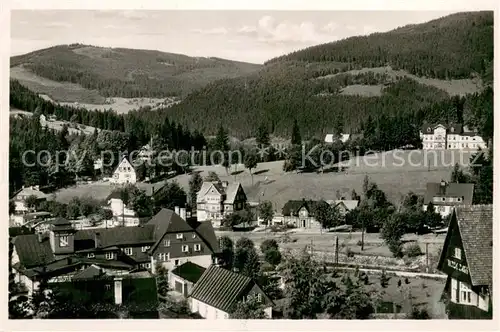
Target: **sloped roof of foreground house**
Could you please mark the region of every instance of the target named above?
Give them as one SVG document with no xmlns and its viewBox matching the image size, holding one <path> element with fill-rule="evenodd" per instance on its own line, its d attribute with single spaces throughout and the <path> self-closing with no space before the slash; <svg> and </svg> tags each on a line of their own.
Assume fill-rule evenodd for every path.
<svg viewBox="0 0 500 332">
<path fill-rule="evenodd" d="M 232 272 L 223 268 L 212 265 L 206 270 L 195 285 L 189 297 L 193 298 L 225 312 L 231 312 L 238 301 L 242 299 L 245 291 L 249 291 L 250 289 L 256 283 L 251 279 L 244 275 Z"/>
<path fill-rule="evenodd" d="M 463 246 L 465 257 L 468 267 L 471 280 L 473 286 L 488 286 L 491 288 L 492 283 L 493 247 L 493 206 L 491 205 L 475 205 L 459 206 L 454 209 L 449 229 L 444 244 L 445 249 L 448 245 L 450 240 L 451 234 L 455 229 L 451 223 L 456 222 Z M 446 256 L 446 250 L 442 250 L 439 265 L 440 267 Z"/>
</svg>

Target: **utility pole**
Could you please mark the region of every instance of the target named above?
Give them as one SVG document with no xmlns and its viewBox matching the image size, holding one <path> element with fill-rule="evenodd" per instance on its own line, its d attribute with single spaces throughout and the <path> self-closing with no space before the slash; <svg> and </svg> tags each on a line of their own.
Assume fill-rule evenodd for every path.
<svg viewBox="0 0 500 332">
<path fill-rule="evenodd" d="M 362 231 L 361 246 L 361 251 L 365 250 L 364 249 L 364 231 L 365 233 L 364 219 L 362 222 Z"/>
<path fill-rule="evenodd" d="M 427 242 L 425 243 L 426 247 L 426 273 L 430 272 L 429 271 L 429 262 L 428 247 L 429 243 Z"/>
<path fill-rule="evenodd" d="M 311 245 L 310 243 L 311 251 L 310 249 L 311 253 L 311 258 L 313 255 L 313 239 L 311 239 Z"/>
<path fill-rule="evenodd" d="M 338 236 L 336 236 L 335 239 L 335 265 L 338 266 L 338 253 L 339 247 Z"/>
</svg>

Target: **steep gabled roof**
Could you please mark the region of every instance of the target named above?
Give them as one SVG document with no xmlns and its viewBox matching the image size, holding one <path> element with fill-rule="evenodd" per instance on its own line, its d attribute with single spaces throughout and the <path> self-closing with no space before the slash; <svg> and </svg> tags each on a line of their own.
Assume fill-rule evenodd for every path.
<svg viewBox="0 0 500 332">
<path fill-rule="evenodd" d="M 198 300 L 225 312 L 231 312 L 234 305 L 244 296 L 243 292 L 249 290 L 254 283 L 251 279 L 241 274 L 238 274 L 222 268 L 218 267 L 212 265 L 206 270 L 195 285 L 191 292 L 190 297 Z"/>
<path fill-rule="evenodd" d="M 112 246 L 132 244 L 150 243 L 154 242 L 153 232 L 154 228 L 153 226 L 143 225 L 145 226 L 126 227 L 102 228 L 79 230 L 75 233 L 75 242 L 80 241 L 90 240 L 94 241 L 97 233 L 99 234 L 98 236 L 99 246 L 103 248 Z M 78 247 L 77 242 L 74 247 Z"/>
<path fill-rule="evenodd" d="M 48 197 L 48 195 L 39 190 L 29 187 L 28 188 L 24 188 L 15 195 L 14 198 L 15 198 L 18 196 L 34 196 L 38 198 L 39 199 L 47 199 Z"/>
<path fill-rule="evenodd" d="M 14 240 L 15 249 L 20 261 L 23 266 L 27 268 L 35 266 L 38 266 L 49 263 L 55 260 L 55 257 L 52 251 L 48 237 L 43 237 L 41 243 L 37 234 L 30 234 L 28 235 L 21 235 L 17 236 Z"/>
<path fill-rule="evenodd" d="M 314 214 L 314 210 L 319 201 L 307 200 L 290 200 L 284 204 L 282 211 L 283 215 L 286 216 L 296 215 L 301 208 L 304 207 L 307 209 L 310 214 Z"/>
<path fill-rule="evenodd" d="M 197 195 L 197 202 L 202 202 L 203 200 L 202 198 L 208 193 L 210 189 L 214 188 L 217 192 L 218 194 L 223 195 L 225 194 L 225 191 L 222 185 L 222 183 L 218 182 L 210 182 L 204 181 Z"/>
<path fill-rule="evenodd" d="M 81 280 L 95 279 L 96 278 L 105 275 L 104 271 L 98 267 L 94 265 L 91 265 L 91 266 L 73 275 L 72 279 Z"/>
<path fill-rule="evenodd" d="M 201 239 L 207 244 L 214 253 L 219 253 L 220 249 L 219 242 L 215 234 L 212 223 L 210 222 L 198 222 L 192 224 L 196 231 L 196 232 Z"/>
<path fill-rule="evenodd" d="M 172 274 L 176 275 L 184 279 L 193 283 L 196 283 L 200 278 L 205 271 L 206 270 L 205 268 L 193 263 L 189 261 L 177 267 L 173 270 L 172 269 Z"/>
<path fill-rule="evenodd" d="M 229 204 L 233 204 L 236 198 L 236 196 L 241 185 L 239 182 L 234 183 L 228 184 L 229 185 L 225 188 L 226 198 L 224 202 L 225 203 Z"/>
<path fill-rule="evenodd" d="M 453 205 L 448 202 L 441 203 L 433 201 L 433 197 L 437 196 L 442 197 L 463 197 L 463 201 L 460 202 L 459 205 L 471 205 L 472 203 L 474 188 L 474 184 L 470 183 L 445 183 L 444 186 L 439 183 L 427 183 L 427 186 L 424 200 L 424 204 L 431 202 L 435 205 L 445 204 L 448 205 Z"/>
<path fill-rule="evenodd" d="M 493 205 L 473 205 L 471 206 L 460 206 L 455 209 L 459 229 L 464 249 L 466 259 L 469 266 L 469 271 L 473 285 L 491 285 L 492 281 L 493 251 Z"/>
<path fill-rule="evenodd" d="M 349 212 L 350 211 L 356 208 L 359 204 L 359 200 L 327 200 L 329 201 L 325 201 L 332 206 L 336 206 L 340 204 L 343 204 L 346 208 Z"/>
</svg>

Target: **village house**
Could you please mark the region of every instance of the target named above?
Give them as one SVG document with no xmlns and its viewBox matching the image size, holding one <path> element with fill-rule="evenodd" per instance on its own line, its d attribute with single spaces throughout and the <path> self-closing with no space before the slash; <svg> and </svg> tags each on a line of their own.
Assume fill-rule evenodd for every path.
<svg viewBox="0 0 500 332">
<path fill-rule="evenodd" d="M 353 210 L 358 207 L 359 203 L 359 200 L 346 200 L 342 199 L 340 200 L 327 200 L 326 202 L 331 206 L 336 208 L 342 217 L 343 217 L 349 212 Z"/>
<path fill-rule="evenodd" d="M 107 198 L 106 200 L 112 213 L 113 219 L 113 225 L 116 225 L 128 227 L 138 226 L 140 221 L 139 218 L 134 210 L 129 208 L 123 201 L 119 191 L 113 191 Z"/>
<path fill-rule="evenodd" d="M 127 157 L 124 156 L 119 164 L 115 170 L 110 180 L 111 183 L 116 184 L 135 184 L 137 181 L 137 177 L 136 170 L 130 162 Z"/>
<path fill-rule="evenodd" d="M 448 183 L 444 180 L 439 183 L 427 183 L 426 191 L 423 204 L 423 210 L 427 211 L 428 204 L 432 202 L 435 212 L 439 213 L 442 217 L 446 217 L 450 215 L 454 207 L 460 205 L 471 205 L 473 200 L 474 184 L 464 183 Z"/>
<path fill-rule="evenodd" d="M 48 195 L 39 190 L 39 186 L 32 186 L 28 187 L 24 187 L 12 197 L 15 205 L 15 213 L 17 214 L 26 213 L 34 210 L 33 207 L 28 206 L 27 201 L 28 197 L 34 197 L 37 203 L 47 200 Z"/>
<path fill-rule="evenodd" d="M 282 212 L 283 218 L 283 222 L 286 226 L 286 224 L 292 225 L 297 228 L 316 229 L 320 229 L 321 226 L 314 216 L 314 211 L 315 205 L 319 202 L 310 200 L 289 200 L 283 207 Z"/>
<path fill-rule="evenodd" d="M 183 297 L 187 298 L 189 293 L 191 292 L 194 286 L 198 281 L 205 271 L 207 269 L 194 263 L 188 261 L 188 262 L 176 267 L 171 271 L 169 272 L 169 276 L 168 278 L 171 289 L 176 292 L 183 295 Z"/>
<path fill-rule="evenodd" d="M 438 269 L 448 275 L 443 295 L 448 303 L 448 319 L 492 319 L 492 314 L 493 240 L 493 206 L 489 205 L 457 206 L 453 212 L 441 255 L 438 265 Z"/>
<path fill-rule="evenodd" d="M 192 312 L 196 312 L 205 319 L 229 319 L 230 314 L 233 312 L 237 303 L 247 301 L 254 297 L 264 305 L 264 310 L 268 318 L 272 318 L 272 309 L 274 305 L 273 301 L 267 296 L 259 285 L 255 281 L 244 275 L 235 273 L 220 267 L 213 265 L 206 269 L 194 286 L 188 298 L 188 301 Z"/>
<path fill-rule="evenodd" d="M 76 230 L 70 222 L 61 218 L 51 223 L 49 234 L 28 234 L 16 236 L 13 240 L 14 245 L 13 256 L 13 266 L 16 272 L 17 279 L 32 289 L 36 286 L 41 273 L 48 274 L 55 277 L 74 272 L 79 269 L 94 265 L 98 266 L 111 275 L 122 275 L 138 268 L 149 269 L 154 273 L 156 264 L 161 263 L 169 270 L 188 261 L 192 261 L 201 266 L 208 267 L 212 262 L 212 255 L 219 252 L 218 242 L 212 227 L 210 223 L 187 222 L 171 210 L 163 209 L 144 225 L 133 227 L 97 228 L 80 230 Z"/>
<path fill-rule="evenodd" d="M 342 133 L 343 134 L 338 135 L 332 134 L 326 134 L 325 137 L 324 142 L 327 143 L 333 143 L 339 141 L 343 143 L 345 143 L 349 140 L 351 135 Z"/>
<path fill-rule="evenodd" d="M 197 219 L 201 222 L 210 221 L 214 227 L 220 227 L 222 219 L 228 214 L 245 209 L 247 202 L 247 197 L 240 183 L 236 182 L 230 184 L 226 181 L 219 182 L 215 181 L 213 182 L 204 182 L 200 190 L 197 195 Z"/>
<path fill-rule="evenodd" d="M 150 220 L 146 225 L 153 225 L 155 228 L 155 240 L 148 252 L 151 258 L 151 267 L 154 274 L 155 272 L 156 264 L 160 264 L 167 269 L 170 270 L 189 261 L 206 268 L 211 265 L 214 260 L 216 255 L 220 252 L 218 241 L 211 223 L 204 222 L 200 222 L 193 220 L 185 221 L 186 216 L 185 209 L 178 208 L 183 217 L 171 210 L 163 209 Z"/>
<path fill-rule="evenodd" d="M 487 146 L 482 137 L 476 132 L 478 131 L 470 130 L 467 126 L 463 126 L 460 124 L 453 124 L 449 126 L 445 126 L 441 124 L 434 125 L 424 124 L 420 132 L 420 136 L 422 140 L 423 149 L 428 150 L 442 150 L 446 149 L 457 150 L 470 150 L 474 151 L 480 149 L 486 149 Z"/>
</svg>

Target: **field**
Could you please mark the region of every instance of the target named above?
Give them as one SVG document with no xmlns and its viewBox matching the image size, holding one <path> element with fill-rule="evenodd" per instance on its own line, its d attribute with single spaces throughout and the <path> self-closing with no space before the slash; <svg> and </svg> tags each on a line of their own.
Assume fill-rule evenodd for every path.
<svg viewBox="0 0 500 332">
<path fill-rule="evenodd" d="M 119 113 L 126 113 L 132 110 L 148 106 L 153 109 L 161 107 L 168 107 L 180 101 L 172 97 L 166 98 L 123 98 L 119 97 L 107 98 L 100 96 L 98 91 L 85 89 L 81 85 L 67 82 L 61 83 L 35 75 L 21 66 L 11 68 L 11 78 L 19 80 L 19 82 L 31 90 L 39 93 L 44 99 L 65 105 L 82 107 L 91 110 L 105 110 L 112 109 Z"/>
<path fill-rule="evenodd" d="M 470 79 L 464 79 L 444 80 L 431 78 L 419 77 L 411 74 L 404 70 L 395 70 L 388 66 L 386 67 L 364 68 L 360 70 L 353 70 L 342 73 L 327 75 L 316 78 L 319 79 L 328 79 L 343 74 L 347 73 L 352 75 L 356 75 L 371 72 L 375 74 L 385 74 L 393 80 L 406 77 L 416 81 L 421 84 L 432 86 L 445 91 L 450 95 L 461 95 L 461 96 L 478 92 L 482 90 L 483 86 L 482 80 L 478 78 Z M 353 85 L 345 88 L 343 93 L 353 95 L 375 95 L 382 88 L 378 85 L 373 86 L 357 85 Z"/>
<path fill-rule="evenodd" d="M 385 192 L 389 200 L 398 205 L 401 199 L 410 190 L 418 194 L 424 194 L 427 182 L 437 182 L 443 180 L 449 180 L 452 168 L 455 163 L 466 164 L 471 154 L 466 153 L 461 156 L 459 152 L 445 151 L 438 153 L 415 150 L 413 151 L 403 151 L 389 152 L 363 157 L 355 157 L 339 165 L 348 169 L 343 172 L 336 172 L 337 167 L 325 173 L 285 173 L 282 169 L 282 161 L 263 163 L 259 163 L 256 169 L 252 169 L 253 177 L 253 185 L 251 173 L 241 165 L 233 166 L 228 172 L 221 166 L 199 166 L 193 170 L 202 171 L 202 176 L 206 176 L 210 170 L 216 172 L 222 180 L 241 182 L 250 201 L 268 200 L 273 203 L 277 211 L 281 211 L 282 206 L 289 200 L 299 200 L 303 198 L 316 199 L 336 199 L 337 195 L 349 197 L 353 188 L 358 194 L 362 192 L 363 180 L 366 174 Z M 174 178 L 181 186 L 188 190 L 189 175 L 185 174 Z"/>
<path fill-rule="evenodd" d="M 64 125 L 68 125 L 68 130 L 70 134 L 81 134 L 90 135 L 94 133 L 95 128 L 91 126 L 87 126 L 80 124 L 73 124 L 67 121 L 61 121 L 55 120 L 57 121 L 47 121 L 46 124 L 49 129 L 61 131 Z M 10 110 L 10 115 L 21 115 L 29 117 L 33 115 L 33 113 L 12 108 Z"/>
<path fill-rule="evenodd" d="M 362 186 L 365 175 L 369 176 L 386 194 L 389 200 L 398 205 L 402 197 L 410 191 L 420 194 L 424 194 L 427 182 L 437 182 L 443 180 L 449 180 L 454 163 L 466 164 L 471 154 L 455 151 L 445 150 L 438 153 L 436 151 L 426 152 L 419 150 L 406 151 L 396 150 L 395 151 L 372 155 L 364 157 L 355 157 L 339 165 L 348 169 L 342 172 L 330 171 L 323 173 L 285 173 L 282 169 L 282 161 L 263 163 L 259 163 L 256 169 L 252 169 L 253 177 L 253 185 L 251 173 L 241 165 L 233 165 L 228 172 L 221 166 L 202 166 L 194 167 L 193 171 L 200 171 L 202 176 L 206 176 L 210 171 L 216 172 L 222 180 L 237 181 L 242 184 L 249 200 L 257 202 L 267 200 L 271 201 L 278 213 L 288 200 L 299 200 L 303 198 L 329 200 L 341 196 L 349 197 L 353 188 L 358 194 L 362 192 Z M 62 189 L 59 193 L 64 197 L 71 195 L 94 195 L 93 186 L 101 187 L 103 183 L 79 188 Z M 176 181 L 188 192 L 190 174 L 182 174 L 168 181 Z M 339 166 L 334 164 L 334 170 Z"/>
</svg>

